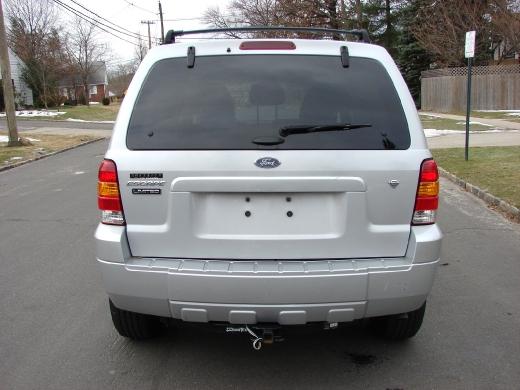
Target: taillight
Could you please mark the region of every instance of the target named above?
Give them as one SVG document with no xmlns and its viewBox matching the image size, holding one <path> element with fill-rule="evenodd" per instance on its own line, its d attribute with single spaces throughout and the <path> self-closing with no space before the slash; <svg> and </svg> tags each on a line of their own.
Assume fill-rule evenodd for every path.
<svg viewBox="0 0 520 390">
<path fill-rule="evenodd" d="M 98 206 L 102 213 L 102 218 L 101 222 L 105 224 L 120 225 L 124 225 L 125 223 L 119 189 L 116 164 L 111 160 L 104 159 L 100 166 L 98 176 Z"/>
<path fill-rule="evenodd" d="M 412 223 L 414 225 L 434 224 L 436 220 L 436 212 L 438 208 L 439 196 L 439 176 L 436 162 L 432 159 L 427 159 L 422 162 L 421 166 L 418 186 Z"/>
</svg>

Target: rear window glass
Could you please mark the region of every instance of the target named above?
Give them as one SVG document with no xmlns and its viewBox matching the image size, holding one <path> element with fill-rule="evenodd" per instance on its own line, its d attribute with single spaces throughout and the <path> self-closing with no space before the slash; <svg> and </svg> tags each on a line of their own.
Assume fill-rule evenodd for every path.
<svg viewBox="0 0 520 390">
<path fill-rule="evenodd" d="M 135 102 L 127 133 L 127 147 L 136 150 L 240 150 L 266 148 L 252 142 L 266 137 L 270 140 L 279 136 L 280 129 L 286 126 L 317 126 L 341 124 L 368 124 L 372 126 L 344 131 L 332 131 L 290 135 L 273 148 L 284 150 L 307 149 L 407 149 L 410 144 L 408 125 L 398 96 L 389 75 L 379 61 L 363 58 L 350 58 L 350 67 L 344 69 L 338 56 L 282 55 L 197 56 L 194 68 L 187 68 L 186 57 L 161 60 L 152 67 Z"/>
</svg>

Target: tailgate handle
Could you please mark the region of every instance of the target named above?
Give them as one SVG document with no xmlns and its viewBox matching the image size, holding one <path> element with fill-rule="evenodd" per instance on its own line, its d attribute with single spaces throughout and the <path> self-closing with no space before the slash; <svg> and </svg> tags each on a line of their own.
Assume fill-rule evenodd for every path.
<svg viewBox="0 0 520 390">
<path fill-rule="evenodd" d="M 170 192 L 282 192 L 366 192 L 366 186 L 363 180 L 357 177 L 276 177 L 178 177 L 172 183 Z"/>
</svg>

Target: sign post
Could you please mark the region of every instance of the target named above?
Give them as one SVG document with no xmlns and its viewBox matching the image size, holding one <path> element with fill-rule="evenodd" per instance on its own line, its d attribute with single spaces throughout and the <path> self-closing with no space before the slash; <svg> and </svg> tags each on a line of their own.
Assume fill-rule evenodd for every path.
<svg viewBox="0 0 520 390">
<path fill-rule="evenodd" d="M 470 122 L 471 100 L 471 88 L 472 68 L 472 64 L 475 52 L 475 41 L 476 31 L 470 31 L 466 33 L 465 46 L 465 56 L 468 60 L 467 88 L 467 100 L 466 123 L 465 146 L 465 160 L 468 161 L 469 157 L 469 136 Z"/>
</svg>

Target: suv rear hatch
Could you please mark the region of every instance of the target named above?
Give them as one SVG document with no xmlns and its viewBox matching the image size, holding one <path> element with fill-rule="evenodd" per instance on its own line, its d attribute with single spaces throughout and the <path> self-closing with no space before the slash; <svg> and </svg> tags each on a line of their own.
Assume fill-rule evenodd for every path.
<svg viewBox="0 0 520 390">
<path fill-rule="evenodd" d="M 408 124 L 393 82 L 382 64 L 374 59 L 351 57 L 349 67 L 342 66 L 339 56 L 272 54 L 197 56 L 194 67 L 187 67 L 186 58 L 170 58 L 159 61 L 149 71 L 136 100 L 128 127 L 126 141 L 128 151 L 116 157 L 129 245 L 133 256 L 150 257 L 221 259 L 317 259 L 395 257 L 404 256 L 407 248 L 420 166 L 425 151 L 411 150 Z M 288 135 L 279 129 L 310 128 L 313 132 Z M 347 124 L 365 126 L 348 130 Z"/>
</svg>

